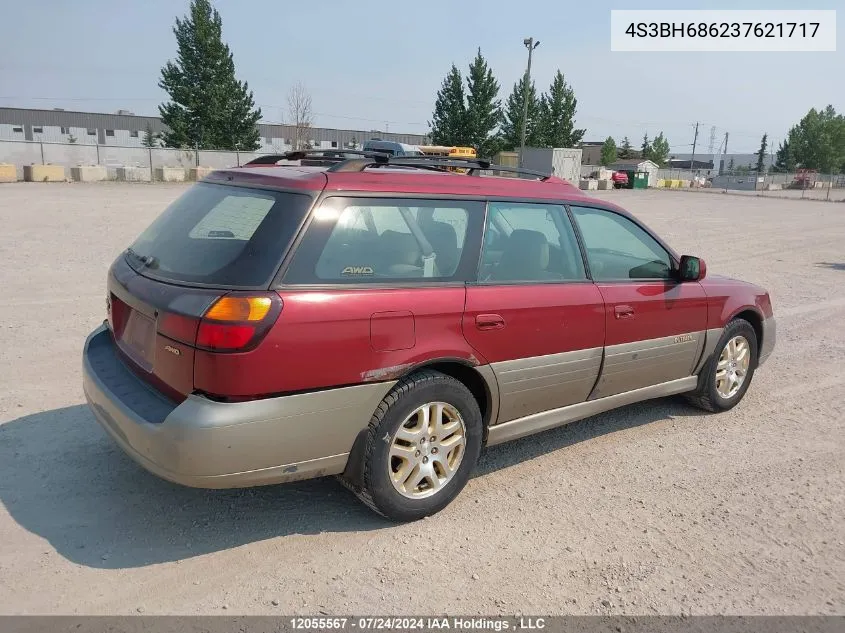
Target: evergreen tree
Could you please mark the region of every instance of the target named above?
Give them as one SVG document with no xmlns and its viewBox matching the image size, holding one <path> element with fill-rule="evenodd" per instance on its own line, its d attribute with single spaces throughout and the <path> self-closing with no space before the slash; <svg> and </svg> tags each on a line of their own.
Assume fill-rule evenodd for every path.
<svg viewBox="0 0 845 633">
<path fill-rule="evenodd" d="M 665 167 L 669 158 L 670 146 L 662 131 L 651 142 L 649 157 L 648 158 L 661 167 Z"/>
<path fill-rule="evenodd" d="M 836 113 L 833 107 L 829 105 L 823 110 L 818 111 L 813 107 L 800 122 L 790 130 L 788 135 L 789 153 L 794 165 L 804 168 L 816 169 L 829 173 L 840 169 L 845 163 L 845 116 Z"/>
<path fill-rule="evenodd" d="M 601 154 L 601 166 L 607 166 L 613 163 L 617 160 L 617 147 L 613 138 L 609 136 L 602 145 Z"/>
<path fill-rule="evenodd" d="M 563 73 L 558 69 L 548 93 L 541 98 L 539 115 L 542 141 L 542 145 L 546 147 L 569 148 L 577 147 L 583 138 L 586 130 L 574 128 L 574 119 L 577 108 L 577 100 L 571 86 L 566 83 Z"/>
<path fill-rule="evenodd" d="M 731 174 L 734 172 L 735 162 L 733 157 L 731 157 L 728 166 L 728 170 Z"/>
<path fill-rule="evenodd" d="M 791 155 L 791 149 L 788 140 L 784 140 L 779 146 L 775 156 L 775 160 L 774 171 L 782 173 L 790 172 L 795 170 L 795 162 Z"/>
<path fill-rule="evenodd" d="M 501 131 L 502 148 L 506 150 L 518 150 L 521 145 L 522 122 L 525 100 L 526 75 L 523 75 L 519 82 L 515 83 L 513 90 L 505 105 Z M 545 143 L 541 133 L 539 117 L 540 105 L 537 98 L 535 86 L 532 80 L 528 90 L 528 107 L 526 123 L 526 146 L 538 146 Z"/>
<path fill-rule="evenodd" d="M 619 150 L 618 155 L 619 159 L 629 159 L 633 157 L 632 145 L 626 135 L 623 139 L 622 144 Z"/>
<path fill-rule="evenodd" d="M 488 158 L 493 156 L 498 149 L 497 129 L 501 121 L 501 102 L 498 97 L 499 85 L 481 52 L 479 47 L 476 57 L 470 65 L 467 80 L 467 106 L 466 133 L 468 145 L 475 148 L 480 158 Z"/>
<path fill-rule="evenodd" d="M 257 126 L 262 111 L 255 108 L 253 95 L 246 82 L 237 81 L 232 55 L 228 47 L 222 40 L 222 20 L 217 10 L 213 8 L 208 0 L 191 0 L 189 14 L 182 19 L 177 18 L 173 31 L 177 41 L 178 53 L 175 63 L 170 61 L 162 68 L 159 86 L 169 94 L 171 101 L 158 106 L 162 121 L 169 129 L 163 136 L 166 145 L 174 147 L 195 147 L 213 149 L 229 149 L 254 150 L 259 147 L 259 134 Z"/>
<path fill-rule="evenodd" d="M 652 146 L 649 140 L 647 132 L 644 135 L 642 144 L 641 149 L 641 156 L 643 160 L 651 159 L 652 151 Z"/>
<path fill-rule="evenodd" d="M 757 157 L 756 170 L 758 174 L 762 173 L 764 170 L 764 163 L 767 147 L 768 145 L 767 134 L 764 134 L 761 140 L 761 144 L 759 149 L 757 153 L 756 152 Z"/>
<path fill-rule="evenodd" d="M 453 64 L 450 71 L 444 79 L 436 98 L 432 119 L 430 123 L 432 143 L 436 145 L 457 146 L 466 145 L 468 141 L 466 126 L 467 115 L 462 75 L 458 68 Z"/>
<path fill-rule="evenodd" d="M 144 134 L 144 138 L 142 143 L 145 148 L 155 148 L 159 146 L 159 141 L 160 137 L 153 132 L 151 124 L 147 123 Z"/>
</svg>

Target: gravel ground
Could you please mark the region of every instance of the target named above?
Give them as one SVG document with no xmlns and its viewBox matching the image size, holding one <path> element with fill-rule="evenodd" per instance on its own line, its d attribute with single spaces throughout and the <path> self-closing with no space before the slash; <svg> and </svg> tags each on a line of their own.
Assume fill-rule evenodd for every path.
<svg viewBox="0 0 845 633">
<path fill-rule="evenodd" d="M 104 319 L 104 277 L 111 260 L 184 187 L 163 185 L 12 184 L 0 187 L 0 282 L 5 300 L 0 305 L 0 529 L 0 613 L 109 614 L 477 613 L 776 614 L 845 613 L 845 458 L 845 332 L 845 206 L 755 197 L 628 191 L 601 193 L 631 209 L 682 251 L 704 256 L 710 271 L 739 276 L 770 288 L 779 324 L 779 344 L 742 403 L 726 415 L 705 415 L 675 398 L 636 405 L 486 451 L 476 475 L 456 501 L 438 516 L 410 525 L 390 525 L 373 515 L 331 479 L 242 491 L 200 491 L 171 485 L 141 471 L 103 434 L 82 402 L 80 356 L 85 335 Z"/>
</svg>

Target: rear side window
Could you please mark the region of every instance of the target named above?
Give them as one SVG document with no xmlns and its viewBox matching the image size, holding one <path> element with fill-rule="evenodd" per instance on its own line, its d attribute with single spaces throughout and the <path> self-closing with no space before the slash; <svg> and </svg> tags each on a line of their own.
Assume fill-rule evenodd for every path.
<svg viewBox="0 0 845 633">
<path fill-rule="evenodd" d="M 383 283 L 397 281 L 449 281 L 463 278 L 476 266 L 471 251 L 477 247 L 480 231 L 484 203 L 473 201 L 402 199 L 327 198 L 315 213 L 304 239 L 295 254 L 285 278 L 285 284 L 328 284 Z"/>
<path fill-rule="evenodd" d="M 201 183 L 192 187 L 166 209 L 133 244 L 127 254 L 128 261 L 140 274 L 168 281 L 237 288 L 267 286 L 303 220 L 312 200 L 309 195 L 255 189 L 208 183 Z"/>
</svg>

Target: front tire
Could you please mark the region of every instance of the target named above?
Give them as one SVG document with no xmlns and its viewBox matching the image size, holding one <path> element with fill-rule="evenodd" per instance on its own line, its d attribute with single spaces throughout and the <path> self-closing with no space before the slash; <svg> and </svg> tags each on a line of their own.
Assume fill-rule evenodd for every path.
<svg viewBox="0 0 845 633">
<path fill-rule="evenodd" d="M 457 496 L 466 484 L 477 462 L 482 447 L 483 423 L 478 403 L 465 385 L 451 377 L 436 371 L 423 370 L 401 380 L 381 402 L 370 422 L 364 457 L 362 485 L 357 494 L 363 502 L 378 513 L 394 521 L 414 521 L 439 512 Z"/>
<path fill-rule="evenodd" d="M 726 411 L 737 405 L 742 400 L 750 385 L 758 362 L 758 345 L 756 333 L 751 324 L 743 319 L 735 319 L 727 325 L 710 359 L 700 373 L 697 390 L 687 397 L 690 402 L 706 411 L 717 412 Z"/>
</svg>

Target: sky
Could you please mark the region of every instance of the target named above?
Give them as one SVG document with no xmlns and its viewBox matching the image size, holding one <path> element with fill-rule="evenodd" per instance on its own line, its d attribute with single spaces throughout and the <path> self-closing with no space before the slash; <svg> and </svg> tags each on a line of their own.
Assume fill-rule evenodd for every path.
<svg viewBox="0 0 845 633">
<path fill-rule="evenodd" d="M 673 154 L 691 151 L 695 122 L 699 122 L 698 151 L 708 152 L 712 132 L 716 150 L 729 131 L 729 152 L 756 152 L 764 132 L 776 144 L 810 108 L 831 105 L 845 111 L 845 49 L 841 0 L 813 0 L 810 7 L 780 0 L 717 2 L 698 0 L 653 1 L 635 8 L 839 9 L 837 53 L 610 53 L 610 9 L 633 8 L 629 0 L 590 1 L 564 0 L 387 2 L 383 0 L 248 0 L 213 0 L 223 19 L 223 36 L 233 52 L 238 77 L 248 82 L 266 121 L 288 121 L 287 94 L 295 82 L 302 81 L 311 95 L 317 126 L 416 133 L 427 133 L 436 92 L 453 62 L 464 72 L 479 46 L 500 83 L 503 102 L 525 70 L 527 53 L 522 40 L 530 36 L 541 42 L 533 57 L 532 76 L 539 90 L 546 90 L 558 68 L 562 71 L 578 97 L 577 126 L 587 129 L 585 140 L 628 137 L 637 148 L 644 134 L 666 134 Z M 154 116 L 166 95 L 157 85 L 163 63 L 175 57 L 174 18 L 186 14 L 189 0 L 78 0 L 41 0 L 29 3 L 4 0 L 0 25 L 0 105 L 105 112 L 121 109 Z"/>
</svg>

